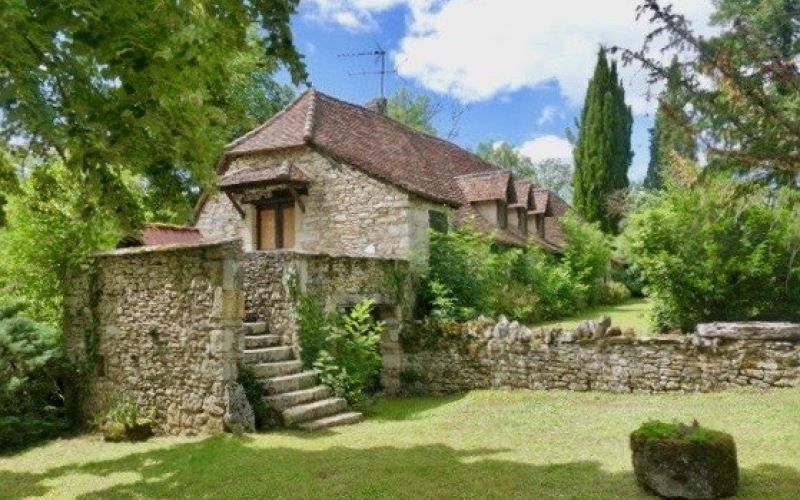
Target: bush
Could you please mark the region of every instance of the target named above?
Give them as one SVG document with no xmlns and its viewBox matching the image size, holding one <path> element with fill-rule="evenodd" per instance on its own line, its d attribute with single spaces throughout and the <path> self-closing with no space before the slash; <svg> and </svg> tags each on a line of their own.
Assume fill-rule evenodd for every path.
<svg viewBox="0 0 800 500">
<path fill-rule="evenodd" d="M 374 304 L 372 300 L 364 300 L 357 304 L 349 314 L 345 315 L 326 328 L 327 334 L 324 347 L 319 353 L 314 365 L 322 382 L 331 386 L 337 396 L 344 397 L 352 404 L 357 404 L 365 400 L 367 390 L 377 387 L 381 367 L 380 342 L 384 324 L 373 319 L 371 315 Z"/>
<path fill-rule="evenodd" d="M 428 267 L 419 290 L 417 306 L 417 318 L 428 317 L 438 321 L 467 321 L 482 316 L 496 317 L 500 314 L 527 323 L 548 319 L 554 319 L 571 314 L 584 307 L 606 300 L 615 300 L 622 291 L 620 287 L 609 290 L 604 281 L 611 254 L 609 242 L 596 226 L 584 223 L 572 216 L 563 218 L 567 245 L 562 259 L 554 256 L 533 245 L 527 249 L 511 248 L 495 248 L 490 237 L 479 233 L 469 226 L 460 226 L 447 233 L 432 232 Z"/>
<path fill-rule="evenodd" d="M 71 373 L 57 331 L 48 325 L 36 322 L 20 314 L 25 308 L 21 303 L 0 304 L 0 447 L 23 445 L 27 442 L 50 436 L 67 428 L 68 424 L 64 409 L 63 381 Z"/>
<path fill-rule="evenodd" d="M 121 402 L 111 408 L 97 420 L 106 441 L 112 442 L 135 441 L 142 441 L 147 439 L 152 436 L 151 420 L 140 417 L 139 407 L 135 404 L 130 402 Z"/>
<path fill-rule="evenodd" d="M 319 296 L 311 294 L 301 294 L 298 299 L 297 312 L 297 320 L 301 349 L 301 358 L 306 368 L 311 368 L 319 356 L 319 352 L 325 347 L 328 328 L 335 320 L 335 316 L 325 311 Z"/>
<path fill-rule="evenodd" d="M 254 413 L 255 421 L 255 426 L 257 430 L 267 429 L 276 426 L 277 422 L 277 417 L 270 408 L 263 398 L 264 394 L 264 389 L 263 385 L 258 379 L 252 367 L 241 362 L 238 366 L 238 383 L 243 387 L 247 399 Z"/>
<path fill-rule="evenodd" d="M 712 321 L 769 320 L 800 320 L 800 218 L 796 192 L 773 192 L 765 188 L 722 177 L 709 176 L 703 183 L 690 187 L 675 186 L 631 216 L 622 240 L 627 259 L 640 271 L 648 293 L 654 300 L 654 323 L 663 330 L 679 328 L 689 331 L 700 322 Z"/>
<path fill-rule="evenodd" d="M 631 298 L 631 292 L 625 284 L 612 280 L 608 280 L 602 284 L 599 290 L 599 295 L 597 300 L 599 304 L 610 305 L 618 304 Z"/>
</svg>

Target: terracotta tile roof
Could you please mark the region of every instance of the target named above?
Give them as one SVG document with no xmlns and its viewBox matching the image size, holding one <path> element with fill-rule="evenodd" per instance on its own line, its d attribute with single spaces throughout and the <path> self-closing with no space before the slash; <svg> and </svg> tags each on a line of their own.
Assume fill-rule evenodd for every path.
<svg viewBox="0 0 800 500">
<path fill-rule="evenodd" d="M 261 126 L 228 145 L 218 169 L 222 174 L 230 160 L 241 155 L 307 145 L 362 170 L 371 175 L 428 199 L 458 206 L 467 202 L 456 181 L 456 177 L 481 172 L 497 172 L 501 170 L 475 155 L 449 142 L 413 130 L 385 116 L 356 105 L 344 102 L 310 88 L 283 111 Z"/>
<path fill-rule="evenodd" d="M 129 237 L 122 240 L 118 246 L 121 248 L 143 246 L 165 245 L 176 244 L 195 244 L 202 241 L 202 237 L 200 232 L 196 227 L 174 225 L 170 224 L 153 223 L 147 225 L 142 231 L 138 237 Z"/>
<path fill-rule="evenodd" d="M 227 190 L 255 185 L 279 183 L 285 182 L 300 183 L 308 183 L 311 179 L 298 167 L 291 163 L 286 162 L 281 164 L 276 164 L 255 168 L 243 169 L 224 176 L 220 179 L 219 186 L 222 190 Z"/>
<path fill-rule="evenodd" d="M 498 200 L 509 201 L 509 194 L 514 192 L 509 190 L 509 184 L 511 180 L 511 175 L 509 171 L 500 170 L 498 171 L 464 175 L 456 177 L 456 181 L 463 194 L 466 201 L 471 203 L 483 201 Z"/>
<path fill-rule="evenodd" d="M 534 206 L 530 209 L 529 213 L 534 214 L 545 214 L 548 206 L 549 190 L 541 188 L 533 188 L 533 194 Z"/>
<path fill-rule="evenodd" d="M 531 192 L 534 184 L 530 181 L 524 180 L 516 180 L 514 183 L 514 188 L 516 195 L 518 205 L 524 206 L 527 210 L 531 207 L 532 201 Z"/>
</svg>

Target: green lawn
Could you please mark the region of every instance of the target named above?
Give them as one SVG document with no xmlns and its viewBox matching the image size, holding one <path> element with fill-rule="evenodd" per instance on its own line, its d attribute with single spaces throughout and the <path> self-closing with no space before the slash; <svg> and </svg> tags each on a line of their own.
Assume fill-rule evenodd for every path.
<svg viewBox="0 0 800 500">
<path fill-rule="evenodd" d="M 601 393 L 477 391 L 461 396 L 379 401 L 371 410 L 367 422 L 318 434 L 284 431 L 243 437 L 219 436 L 211 438 L 160 438 L 141 444 L 106 444 L 94 435 L 53 442 L 14 456 L 0 458 L 0 497 L 7 499 L 43 496 L 53 498 L 327 498 L 609 498 L 648 498 L 634 485 L 627 440 L 629 432 L 647 419 L 698 419 L 704 425 L 732 433 L 736 437 L 741 471 L 741 499 L 798 499 L 800 485 L 800 388 L 766 392 L 745 391 L 684 395 L 618 395 Z"/>
<path fill-rule="evenodd" d="M 600 306 L 587 309 L 572 317 L 559 320 L 539 323 L 531 326 L 538 328 L 556 326 L 563 328 L 573 328 L 581 322 L 589 319 L 593 320 L 604 314 L 608 315 L 612 321 L 612 325 L 618 326 L 623 329 L 632 328 L 638 333 L 652 333 L 649 316 L 652 304 L 645 299 L 631 299 L 621 304 L 613 306 Z"/>
</svg>

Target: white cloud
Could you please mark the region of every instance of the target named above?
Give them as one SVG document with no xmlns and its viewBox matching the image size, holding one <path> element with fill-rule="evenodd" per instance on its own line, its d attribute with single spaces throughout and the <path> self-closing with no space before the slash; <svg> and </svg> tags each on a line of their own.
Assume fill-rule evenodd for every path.
<svg viewBox="0 0 800 500">
<path fill-rule="evenodd" d="M 557 116 L 559 116 L 558 109 L 554 106 L 546 105 L 542 110 L 537 120 L 537 125 L 542 126 L 550 123 L 554 121 Z"/>
<path fill-rule="evenodd" d="M 638 48 L 651 27 L 646 21 L 635 21 L 635 9 L 641 0 L 560 0 L 555 2 L 527 0 L 305 0 L 318 19 L 353 29 L 374 30 L 378 28 L 374 15 L 404 4 L 409 10 L 406 32 L 394 57 L 400 76 L 412 78 L 432 91 L 451 94 L 464 102 L 481 101 L 523 88 L 541 86 L 557 81 L 564 96 L 573 104 L 580 104 L 593 68 L 599 44 L 616 45 Z M 710 0 L 672 0 L 676 10 L 686 14 L 704 34 L 708 32 L 707 20 L 713 8 Z M 629 100 L 638 114 L 653 106 L 645 101 L 646 82 L 641 71 L 623 69 L 622 75 L 628 89 Z"/>
<path fill-rule="evenodd" d="M 533 162 L 537 162 L 552 158 L 566 160 L 572 163 L 572 152 L 573 146 L 564 138 L 553 135 L 545 135 L 530 140 L 523 143 L 518 149 L 524 155 L 530 158 Z"/>
</svg>

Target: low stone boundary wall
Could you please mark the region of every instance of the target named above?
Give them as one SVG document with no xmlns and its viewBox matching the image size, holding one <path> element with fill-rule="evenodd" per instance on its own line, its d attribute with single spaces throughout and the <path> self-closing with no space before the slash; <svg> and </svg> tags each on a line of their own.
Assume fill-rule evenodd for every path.
<svg viewBox="0 0 800 500">
<path fill-rule="evenodd" d="M 97 255 L 86 269 L 69 277 L 65 292 L 65 327 L 66 341 L 71 358 L 84 367 L 85 377 L 78 384 L 82 392 L 79 402 L 81 412 L 86 418 L 123 400 L 137 403 L 143 415 L 153 419 L 156 432 L 172 434 L 221 431 L 225 429 L 244 430 L 252 426 L 252 412 L 237 381 L 237 364 L 243 305 L 238 261 L 241 254 L 239 239 L 210 244 L 146 247 L 118 250 Z"/>
<path fill-rule="evenodd" d="M 546 330 L 535 332 L 521 325 L 501 319 L 496 325 L 476 322 L 437 332 L 438 338 L 423 345 L 418 342 L 406 341 L 402 351 L 398 383 L 406 393 L 447 393 L 479 388 L 508 387 L 538 389 L 596 390 L 622 392 L 712 391 L 730 387 L 751 386 L 762 388 L 800 386 L 800 325 L 759 323 L 713 324 L 701 325 L 695 335 L 666 335 L 642 337 L 627 335 L 601 322 L 584 325 L 576 331 Z"/>
</svg>

